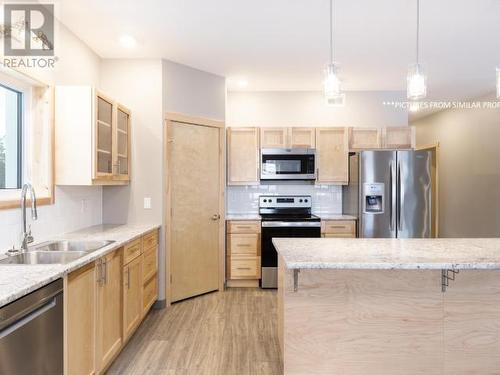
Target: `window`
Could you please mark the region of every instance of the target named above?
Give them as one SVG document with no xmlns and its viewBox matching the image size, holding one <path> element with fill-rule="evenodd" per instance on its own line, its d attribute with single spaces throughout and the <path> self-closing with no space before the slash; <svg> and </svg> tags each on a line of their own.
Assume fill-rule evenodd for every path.
<svg viewBox="0 0 500 375">
<path fill-rule="evenodd" d="M 22 113 L 23 94 L 16 90 L 7 86 L 0 85 L 0 189 L 17 189 L 21 188 L 23 175 L 22 162 L 23 148 L 22 150 L 23 138 L 22 126 L 23 118 Z"/>
<path fill-rule="evenodd" d="M 24 73 L 5 67 L 0 63 L 0 209 L 12 209 L 20 206 L 20 190 L 23 184 L 29 182 L 35 188 L 38 204 L 52 204 L 54 200 L 53 170 L 54 160 L 53 140 L 54 136 L 54 88 Z"/>
</svg>

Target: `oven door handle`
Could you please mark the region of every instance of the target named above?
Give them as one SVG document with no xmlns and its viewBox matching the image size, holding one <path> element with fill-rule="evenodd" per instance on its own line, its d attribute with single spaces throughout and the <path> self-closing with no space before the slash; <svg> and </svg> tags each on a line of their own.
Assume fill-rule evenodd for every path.
<svg viewBox="0 0 500 375">
<path fill-rule="evenodd" d="M 317 221 L 318 222 L 296 222 L 274 221 L 270 221 L 268 222 L 263 222 L 262 221 L 261 226 L 265 228 L 268 227 L 268 228 L 279 227 L 299 227 L 297 228 L 304 227 L 321 227 L 321 222 Z"/>
</svg>

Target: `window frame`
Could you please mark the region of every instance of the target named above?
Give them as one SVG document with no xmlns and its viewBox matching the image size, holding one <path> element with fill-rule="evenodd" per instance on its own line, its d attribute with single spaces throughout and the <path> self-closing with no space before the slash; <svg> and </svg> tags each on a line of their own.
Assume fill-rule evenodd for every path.
<svg viewBox="0 0 500 375">
<path fill-rule="evenodd" d="M 17 95 L 17 164 L 17 181 L 16 188 L 6 188 L 0 189 L 0 192 L 7 190 L 17 190 L 21 189 L 24 181 L 25 173 L 25 161 L 24 154 L 25 144 L 24 140 L 25 128 L 24 104 L 25 92 L 20 90 L 9 83 L 8 85 L 4 83 L 2 78 L 0 75 L 0 87 L 13 92 Z"/>
<path fill-rule="evenodd" d="M 32 182 L 36 192 L 38 205 L 47 205 L 54 204 L 54 87 L 46 84 L 26 74 L 11 68 L 7 68 L 0 63 L 0 84 L 22 93 L 21 119 L 22 123 L 21 146 L 21 189 L 0 189 L 0 210 L 20 207 L 20 196 L 23 182 Z M 35 147 L 34 139 L 40 140 L 35 137 L 35 133 L 43 135 L 42 145 Z"/>
</svg>

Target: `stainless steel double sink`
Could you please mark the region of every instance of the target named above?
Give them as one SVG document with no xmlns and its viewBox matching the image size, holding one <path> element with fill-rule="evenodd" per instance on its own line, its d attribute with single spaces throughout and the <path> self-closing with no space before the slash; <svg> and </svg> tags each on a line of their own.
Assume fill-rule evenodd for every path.
<svg viewBox="0 0 500 375">
<path fill-rule="evenodd" d="M 113 243 L 114 241 L 107 240 L 99 241 L 84 241 L 60 240 L 42 243 L 28 248 L 28 251 L 7 257 L 7 258 L 0 260 L 0 264 L 25 264 L 29 265 L 46 264 L 65 264 L 73 261 Z"/>
</svg>

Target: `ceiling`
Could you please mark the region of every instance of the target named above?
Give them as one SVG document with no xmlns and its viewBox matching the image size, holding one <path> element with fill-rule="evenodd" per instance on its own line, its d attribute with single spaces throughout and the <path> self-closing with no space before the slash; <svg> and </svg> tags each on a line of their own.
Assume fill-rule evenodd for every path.
<svg viewBox="0 0 500 375">
<path fill-rule="evenodd" d="M 327 0 L 104 0 L 65 0 L 60 2 L 60 18 L 68 27 L 103 58 L 164 58 L 236 80 L 244 78 L 248 81 L 247 90 L 317 90 L 321 88 L 322 70 L 329 59 L 329 4 Z M 433 99 L 460 99 L 471 98 L 495 90 L 495 67 L 500 64 L 500 0 L 421 0 L 421 61 L 427 69 L 429 97 Z M 416 0 L 335 0 L 335 59 L 341 66 L 341 76 L 346 90 L 406 90 L 406 67 L 415 60 L 415 34 Z M 118 41 L 122 34 L 129 34 L 137 38 L 138 44 L 134 49 L 124 49 Z"/>
</svg>

